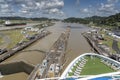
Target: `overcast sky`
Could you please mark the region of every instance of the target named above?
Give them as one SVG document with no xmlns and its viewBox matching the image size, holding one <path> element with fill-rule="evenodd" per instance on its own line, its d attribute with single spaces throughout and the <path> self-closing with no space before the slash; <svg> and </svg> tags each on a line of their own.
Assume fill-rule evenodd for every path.
<svg viewBox="0 0 120 80">
<path fill-rule="evenodd" d="M 44 17 L 55 18 L 59 18 L 76 17 L 86 17 L 95 15 L 102 16 L 107 16 L 118 13 L 120 12 L 120 0 L 0 0 L 0 16 L 14 16 L 31 17 Z"/>
</svg>

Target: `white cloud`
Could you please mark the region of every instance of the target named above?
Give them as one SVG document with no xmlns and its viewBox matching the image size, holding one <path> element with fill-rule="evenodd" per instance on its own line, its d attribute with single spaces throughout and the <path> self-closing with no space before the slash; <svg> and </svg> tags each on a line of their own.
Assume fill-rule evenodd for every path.
<svg viewBox="0 0 120 80">
<path fill-rule="evenodd" d="M 1 17 L 4 13 L 5 16 L 6 12 L 15 12 L 14 13 L 14 15 L 19 16 L 17 15 L 22 16 L 26 16 L 23 14 L 30 14 L 26 17 L 31 17 L 36 16 L 36 17 L 40 15 L 45 13 L 49 15 L 49 14 L 53 14 L 59 16 L 59 15 L 63 15 L 63 13 L 62 9 L 64 5 L 64 1 L 62 0 L 0 0 L 0 13 L 1 11 L 0 15 Z M 4 4 L 4 5 L 1 4 L 5 3 Z M 8 14 L 10 13 L 6 13 Z"/>
<path fill-rule="evenodd" d="M 80 9 L 80 13 L 82 16 L 82 17 L 95 16 L 93 15 L 102 16 L 107 16 L 118 13 L 120 12 L 120 10 L 118 6 L 120 6 L 120 5 L 117 4 L 120 2 L 120 0 L 107 0 L 107 2 L 95 4 L 96 5 L 89 5 L 86 7 Z"/>
<path fill-rule="evenodd" d="M 45 10 L 48 9 L 56 8 L 61 9 L 64 5 L 64 4 L 63 0 L 45 0 L 43 1 L 42 1 L 38 3 L 39 2 L 36 3 L 38 7 Z"/>
<path fill-rule="evenodd" d="M 99 14 L 104 15 L 111 15 L 119 12 L 119 10 L 116 5 L 117 2 L 118 4 L 118 0 L 107 0 L 107 3 L 101 3 L 99 8 L 98 9 Z"/>
<path fill-rule="evenodd" d="M 61 15 L 65 15 L 63 14 L 65 13 L 56 8 L 52 9 L 50 9 L 49 12 L 50 13 Z"/>
<path fill-rule="evenodd" d="M 116 3 L 120 0 L 107 0 L 108 3 Z"/>
<path fill-rule="evenodd" d="M 88 8 L 86 8 L 82 10 L 84 11 L 82 12 L 88 13 L 89 12 Z"/>
<path fill-rule="evenodd" d="M 0 3 L 4 3 L 4 0 L 0 0 Z"/>
<path fill-rule="evenodd" d="M 112 12 L 113 11 L 115 7 L 114 8 L 114 4 L 107 4 L 109 3 L 105 4 L 101 3 L 101 7 L 98 9 L 99 11 L 108 12 Z"/>
<path fill-rule="evenodd" d="M 45 14 L 49 14 L 60 15 L 60 16 L 64 14 L 62 10 L 61 10 L 64 5 L 64 4 L 63 0 L 45 0 L 38 3 L 38 1 L 36 4 L 38 9 L 42 10 L 43 15 L 45 12 Z"/>
<path fill-rule="evenodd" d="M 2 14 L 2 15 L 7 13 L 7 16 L 9 12 L 10 14 L 14 12 L 10 5 L 5 3 L 1 3 L 3 4 L 0 4 L 0 14 Z"/>
<path fill-rule="evenodd" d="M 9 5 L 8 4 L 5 4 L 1 5 L 1 7 L 2 9 L 9 8 Z"/>
</svg>

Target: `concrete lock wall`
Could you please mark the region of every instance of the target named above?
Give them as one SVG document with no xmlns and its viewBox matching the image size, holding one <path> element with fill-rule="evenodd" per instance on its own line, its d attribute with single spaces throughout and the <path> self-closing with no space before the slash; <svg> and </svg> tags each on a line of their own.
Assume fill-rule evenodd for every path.
<svg viewBox="0 0 120 80">
<path fill-rule="evenodd" d="M 21 62 L 23 63 L 22 67 L 25 73 L 26 72 L 28 74 L 30 74 L 33 70 L 34 68 L 35 67 L 27 63 Z"/>
<path fill-rule="evenodd" d="M 3 64 L 0 64 L 0 71 L 2 74 L 3 75 L 7 75 L 21 72 L 26 72 L 24 73 L 30 74 L 34 68 L 35 67 L 21 61 L 19 62 L 15 62 Z"/>
</svg>

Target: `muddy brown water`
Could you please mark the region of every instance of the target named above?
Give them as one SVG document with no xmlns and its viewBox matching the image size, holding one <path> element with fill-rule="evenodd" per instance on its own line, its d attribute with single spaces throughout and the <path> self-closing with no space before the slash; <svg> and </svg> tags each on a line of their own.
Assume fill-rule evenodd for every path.
<svg viewBox="0 0 120 80">
<path fill-rule="evenodd" d="M 68 45 L 66 53 L 66 60 L 64 70 L 72 60 L 81 54 L 88 52 L 91 52 L 91 48 L 87 41 L 85 39 L 81 34 L 81 33 L 89 30 L 90 28 L 87 27 L 83 25 L 79 24 L 74 24 L 76 23 L 70 24 L 72 23 L 67 23 L 57 22 L 55 25 L 47 28 L 45 28 L 53 33 L 40 40 L 35 43 L 29 47 L 24 50 L 24 51 L 27 50 L 41 50 L 46 52 L 49 51 L 49 50 L 55 41 L 57 40 L 61 33 L 65 31 L 66 27 L 67 26 L 71 26 L 71 31 L 68 43 Z M 17 60 L 15 61 L 21 60 L 25 60 L 30 63 L 35 65 L 42 62 L 43 58 L 45 57 L 45 53 L 35 51 L 32 51 L 28 52 L 20 52 L 17 54 L 11 57 L 5 61 L 4 62 L 14 61 Z M 16 77 L 24 75 L 24 73 L 22 74 L 21 72 L 20 74 L 16 74 L 19 75 Z M 13 80 L 11 79 L 7 79 L 6 77 L 6 80 Z M 23 79 L 20 80 L 24 80 L 24 76 Z M 9 75 L 8 78 L 10 77 Z"/>
</svg>

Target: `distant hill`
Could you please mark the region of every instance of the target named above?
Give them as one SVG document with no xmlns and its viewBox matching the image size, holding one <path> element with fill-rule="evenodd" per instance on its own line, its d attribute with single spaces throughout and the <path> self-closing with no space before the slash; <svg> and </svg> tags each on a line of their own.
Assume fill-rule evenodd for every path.
<svg viewBox="0 0 120 80">
<path fill-rule="evenodd" d="M 57 19 L 51 19 L 44 17 L 36 18 L 32 18 L 20 17 L 16 16 L 14 17 L 0 17 L 0 20 L 28 20 L 39 21 L 52 20 L 59 20 Z"/>
<path fill-rule="evenodd" d="M 76 23 L 89 24 L 91 22 L 93 22 L 93 24 L 100 25 L 115 26 L 120 26 L 120 13 L 117 13 L 117 14 L 106 17 L 96 16 L 89 17 L 83 18 L 79 18 L 71 17 L 63 20 L 63 22 L 69 22 Z M 40 21 L 53 20 L 57 21 L 60 19 L 50 19 L 45 17 L 35 18 L 29 18 L 16 16 L 14 17 L 0 17 L 0 20 L 27 20 Z"/>
<path fill-rule="evenodd" d="M 26 20 L 28 18 L 22 17 L 0 17 L 1 20 Z"/>
<path fill-rule="evenodd" d="M 68 22 L 75 23 L 79 23 L 88 24 L 89 23 L 87 19 L 78 18 L 72 17 L 70 18 L 64 19 L 63 22 Z"/>
<path fill-rule="evenodd" d="M 70 18 L 64 19 L 64 22 L 73 22 L 74 23 L 75 22 L 85 24 L 89 24 L 91 22 L 95 23 L 93 24 L 102 25 L 114 26 L 118 26 L 118 23 L 120 23 L 120 13 L 113 15 L 107 17 L 95 16 L 83 18 L 76 18 L 72 17 Z"/>
<path fill-rule="evenodd" d="M 117 26 L 119 24 L 116 24 L 120 22 L 120 13 L 117 14 L 113 15 L 112 15 L 100 21 L 103 23 L 103 24 L 113 26 Z"/>
<path fill-rule="evenodd" d="M 92 20 L 99 20 L 107 18 L 105 17 L 97 16 L 93 16 L 91 17 L 87 17 L 83 19 Z"/>
<path fill-rule="evenodd" d="M 93 17 L 89 17 L 83 18 L 86 20 L 90 22 L 92 21 L 94 23 L 99 23 L 100 24 L 102 20 L 106 19 L 106 17 L 96 16 L 91 16 Z"/>
</svg>

